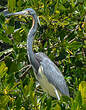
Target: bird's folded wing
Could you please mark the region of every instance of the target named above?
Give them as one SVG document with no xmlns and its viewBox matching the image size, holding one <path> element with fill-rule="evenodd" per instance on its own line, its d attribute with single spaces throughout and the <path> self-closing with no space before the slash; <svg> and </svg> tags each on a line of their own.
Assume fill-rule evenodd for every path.
<svg viewBox="0 0 86 110">
<path fill-rule="evenodd" d="M 40 62 L 43 68 L 43 71 L 47 79 L 50 83 L 54 85 L 54 87 L 58 90 L 63 94 L 69 96 L 69 93 L 68 88 L 64 79 L 63 75 L 62 74 L 56 65 L 48 58 L 45 58 L 41 61 L 43 62 Z"/>
</svg>

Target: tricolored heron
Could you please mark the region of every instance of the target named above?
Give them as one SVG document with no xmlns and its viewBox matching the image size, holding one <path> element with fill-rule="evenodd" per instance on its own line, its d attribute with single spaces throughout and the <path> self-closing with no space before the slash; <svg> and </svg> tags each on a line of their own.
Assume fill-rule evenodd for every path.
<svg viewBox="0 0 86 110">
<path fill-rule="evenodd" d="M 32 18 L 32 26 L 27 36 L 27 52 L 29 60 L 33 68 L 36 78 L 39 82 L 41 86 L 45 92 L 49 92 L 47 93 L 51 95 L 50 96 L 57 98 L 59 99 L 57 100 L 60 100 L 60 96 L 63 95 L 69 96 L 69 92 L 68 88 L 66 84 L 66 82 L 63 75 L 62 74 L 59 69 L 45 54 L 41 52 L 37 53 L 34 53 L 32 47 L 33 42 L 37 29 L 37 25 L 38 21 L 39 21 L 35 11 L 31 8 L 28 8 L 23 11 L 18 12 L 9 14 L 6 16 L 17 15 L 26 15 L 24 16 L 30 15 Z"/>
</svg>

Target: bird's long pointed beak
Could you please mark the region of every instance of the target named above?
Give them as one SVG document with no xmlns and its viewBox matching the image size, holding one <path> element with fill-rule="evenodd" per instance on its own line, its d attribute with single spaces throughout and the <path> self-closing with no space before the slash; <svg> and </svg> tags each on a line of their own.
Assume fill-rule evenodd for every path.
<svg viewBox="0 0 86 110">
<path fill-rule="evenodd" d="M 20 15 L 25 15 L 26 11 L 19 11 L 21 12 L 11 13 L 4 16 L 9 16 Z"/>
<path fill-rule="evenodd" d="M 10 13 L 5 15 L 6 17 L 18 15 L 24 15 L 22 16 L 31 15 L 25 10 L 23 11 L 22 11 L 14 13 Z M 40 21 L 38 16 L 37 18 L 38 22 L 41 27 Z"/>
</svg>

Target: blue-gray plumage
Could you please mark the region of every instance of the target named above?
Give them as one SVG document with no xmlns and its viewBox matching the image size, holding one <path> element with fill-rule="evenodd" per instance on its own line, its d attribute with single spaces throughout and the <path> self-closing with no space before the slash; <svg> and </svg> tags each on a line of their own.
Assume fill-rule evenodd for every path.
<svg viewBox="0 0 86 110">
<path fill-rule="evenodd" d="M 29 8 L 25 9 L 26 10 L 20 12 L 14 13 L 9 14 L 8 16 L 15 15 L 24 15 L 26 16 L 31 15 L 32 19 L 32 26 L 28 34 L 27 39 L 27 52 L 30 63 L 31 63 L 36 77 L 44 91 L 48 92 L 50 95 L 56 98 L 58 98 L 58 100 L 60 100 L 60 96 L 63 95 L 69 96 L 69 91 L 64 78 L 58 67 L 47 57 L 49 56 L 47 56 L 43 53 L 42 52 L 36 53 L 33 52 L 32 47 L 33 42 L 35 34 L 36 34 L 37 29 L 37 25 L 38 21 L 39 21 L 35 11 L 32 9 L 30 8 Z"/>
</svg>

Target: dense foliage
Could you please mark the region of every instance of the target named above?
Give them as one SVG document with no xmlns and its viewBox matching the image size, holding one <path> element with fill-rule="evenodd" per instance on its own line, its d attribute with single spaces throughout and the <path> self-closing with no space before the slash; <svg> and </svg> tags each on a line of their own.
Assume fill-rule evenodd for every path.
<svg viewBox="0 0 86 110">
<path fill-rule="evenodd" d="M 63 74 L 67 83 L 70 93 L 70 98 L 63 96 L 60 101 L 51 97 L 47 94 L 43 92 L 36 82 L 33 71 L 27 57 L 26 45 L 27 35 L 28 32 L 31 27 L 32 23 L 32 19 L 28 17 L 20 16 L 16 17 L 12 16 L 9 18 L 5 17 L 3 11 L 0 15 L 0 110 L 86 110 L 86 15 L 86 0 L 8 0 L 8 2 L 5 6 L 3 0 L 0 1 L 1 2 L 0 9 L 1 11 L 7 7 L 9 11 L 10 12 L 14 12 L 18 11 L 23 10 L 29 7 L 34 9 L 39 17 L 41 26 L 38 26 L 38 30 L 34 41 L 33 49 L 36 53 L 37 52 L 41 51 L 47 54 L 52 61 L 59 67 Z"/>
</svg>

